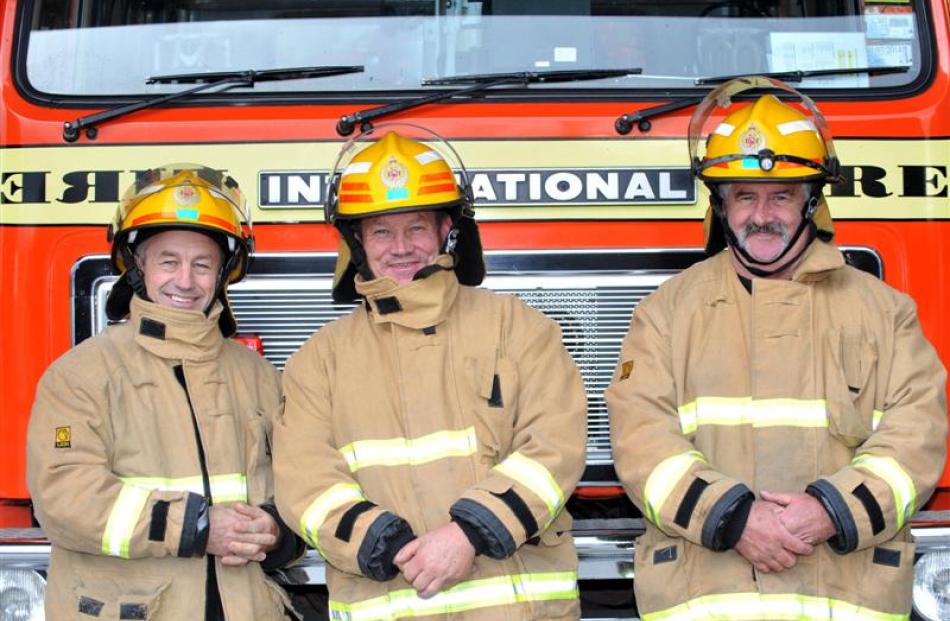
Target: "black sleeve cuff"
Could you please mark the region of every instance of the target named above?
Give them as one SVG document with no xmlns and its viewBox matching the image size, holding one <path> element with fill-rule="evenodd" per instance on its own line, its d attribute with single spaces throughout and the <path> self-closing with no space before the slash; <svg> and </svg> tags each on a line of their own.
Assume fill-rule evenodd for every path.
<svg viewBox="0 0 950 621">
<path fill-rule="evenodd" d="M 474 548 L 476 556 L 483 554 L 487 548 L 487 544 L 476 527 L 462 520 L 453 517 L 451 521 L 458 525 Z"/>
<path fill-rule="evenodd" d="M 261 563 L 262 569 L 271 570 L 280 568 L 295 560 L 304 554 L 306 547 L 305 542 L 292 531 L 281 518 L 275 506 L 270 504 L 264 504 L 259 507 L 269 514 L 275 521 L 279 529 L 278 546 L 266 554 L 265 558 Z"/>
<path fill-rule="evenodd" d="M 209 506 L 207 500 L 199 494 L 190 493 L 187 495 L 182 525 L 182 530 L 177 557 L 199 557 L 204 555 L 206 550 L 210 528 L 209 513 Z"/>
<path fill-rule="evenodd" d="M 727 490 L 712 507 L 704 523 L 701 534 L 701 545 L 714 551 L 723 551 L 732 548 L 740 537 L 745 525 L 754 495 L 746 485 L 740 483 Z M 735 519 L 741 520 L 741 528 L 736 524 L 732 524 Z"/>
<path fill-rule="evenodd" d="M 369 527 L 357 554 L 357 559 L 361 572 L 368 577 L 377 581 L 389 581 L 400 572 L 393 562 L 394 557 L 406 544 L 415 539 L 411 526 L 402 518 L 390 512 L 385 512 L 377 518 Z"/>
<path fill-rule="evenodd" d="M 502 559 L 510 557 L 517 549 L 512 535 L 498 517 L 481 504 L 468 498 L 462 498 L 454 503 L 450 508 L 449 513 L 452 519 L 461 525 L 463 523 L 477 532 L 477 536 L 484 544 L 483 554 L 494 559 Z"/>
<path fill-rule="evenodd" d="M 856 549 L 858 544 L 858 536 L 857 527 L 849 507 L 840 493 L 832 484 L 822 478 L 809 485 L 806 489 L 806 493 L 816 498 L 820 502 L 831 519 L 836 529 L 836 535 L 827 541 L 832 550 L 840 554 L 850 553 Z"/>
</svg>

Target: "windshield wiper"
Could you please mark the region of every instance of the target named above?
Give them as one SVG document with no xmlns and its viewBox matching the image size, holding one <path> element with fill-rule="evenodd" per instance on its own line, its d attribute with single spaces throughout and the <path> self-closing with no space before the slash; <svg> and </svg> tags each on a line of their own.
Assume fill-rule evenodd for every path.
<svg viewBox="0 0 950 621">
<path fill-rule="evenodd" d="M 560 70 L 541 72 L 516 72 L 452 76 L 422 81 L 422 86 L 442 86 L 471 85 L 466 88 L 441 92 L 417 98 L 409 99 L 343 116 L 339 120 L 336 128 L 339 135 L 348 136 L 359 126 L 362 132 L 372 128 L 372 121 L 381 117 L 412 108 L 444 100 L 473 95 L 499 86 L 517 84 L 524 86 L 537 83 L 557 83 L 594 80 L 640 74 L 643 69 L 637 68 L 628 69 L 596 70 Z"/>
<path fill-rule="evenodd" d="M 870 75 L 901 73 L 909 71 L 910 67 L 905 65 L 897 66 L 866 67 L 858 68 L 833 68 L 810 70 L 798 70 L 778 72 L 770 72 L 755 74 L 764 77 L 777 79 L 787 82 L 797 83 L 808 77 L 843 75 L 862 73 Z M 699 78 L 695 80 L 695 85 L 710 85 L 723 83 L 738 78 L 746 77 L 750 74 L 738 74 L 734 75 Z"/>
<path fill-rule="evenodd" d="M 649 132 L 652 127 L 651 119 L 672 112 L 697 105 L 702 101 L 703 97 L 687 97 L 663 104 L 646 108 L 642 110 L 622 115 L 615 120 L 615 129 L 618 134 L 625 135 L 631 131 L 635 124 L 641 133 Z M 754 75 L 777 79 L 787 82 L 797 83 L 808 77 L 843 75 L 859 73 L 866 73 L 870 75 L 900 73 L 907 72 L 910 68 L 906 66 L 883 66 L 866 68 L 843 68 L 808 70 L 799 70 L 780 72 L 769 72 Z M 746 77 L 752 74 L 738 74 L 725 76 L 698 78 L 693 83 L 698 86 L 719 84 L 734 79 Z"/>
<path fill-rule="evenodd" d="M 64 123 L 63 139 L 68 142 L 75 142 L 84 129 L 89 139 L 95 139 L 97 132 L 97 126 L 107 121 L 147 108 L 155 107 L 170 101 L 186 99 L 194 94 L 219 87 L 218 93 L 237 87 L 253 87 L 256 83 L 261 82 L 327 77 L 365 71 L 363 66 L 324 66 L 322 67 L 304 67 L 280 69 L 197 73 L 148 77 L 145 84 L 199 84 L 193 88 L 120 106 Z"/>
</svg>

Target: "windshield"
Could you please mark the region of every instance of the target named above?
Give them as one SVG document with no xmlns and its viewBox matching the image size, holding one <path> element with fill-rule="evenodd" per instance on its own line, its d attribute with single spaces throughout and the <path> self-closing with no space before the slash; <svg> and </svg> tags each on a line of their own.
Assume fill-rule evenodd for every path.
<svg viewBox="0 0 950 621">
<path fill-rule="evenodd" d="M 37 0 L 33 6 L 24 62 L 30 89 L 60 97 L 164 94 L 182 89 L 179 84 L 146 84 L 146 78 L 155 75 L 325 65 L 364 65 L 366 72 L 329 78 L 280 81 L 255 85 L 254 92 L 346 93 L 353 95 L 421 90 L 421 81 L 444 76 L 514 71 L 643 68 L 643 74 L 570 84 L 532 85 L 531 90 L 550 88 L 598 94 L 620 90 L 693 88 L 695 78 L 792 70 L 908 66 L 907 72 L 882 75 L 853 74 L 807 79 L 797 86 L 808 89 L 879 88 L 906 85 L 919 78 L 925 48 L 921 34 L 922 1 L 810 0 L 486 0 L 479 2 L 464 0 L 172 0 Z M 228 96 L 238 96 L 247 89 L 234 88 Z"/>
</svg>

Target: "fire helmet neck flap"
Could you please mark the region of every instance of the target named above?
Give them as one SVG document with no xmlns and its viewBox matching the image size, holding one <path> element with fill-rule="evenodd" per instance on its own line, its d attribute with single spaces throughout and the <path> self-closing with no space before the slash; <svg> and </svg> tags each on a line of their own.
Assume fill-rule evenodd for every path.
<svg viewBox="0 0 950 621">
<path fill-rule="evenodd" d="M 456 151 L 444 138 L 425 128 L 407 123 L 382 124 L 348 141 L 343 147 L 331 173 L 325 204 L 325 218 L 337 228 L 341 236 L 333 287 L 333 299 L 338 302 L 352 302 L 359 298 L 355 285 L 356 274 L 369 281 L 374 278 L 358 235 L 360 220 L 367 217 L 428 210 L 446 212 L 453 223 L 441 249 L 441 253 L 452 255 L 455 272 L 461 285 L 477 286 L 483 281 L 485 270 L 481 241 L 474 215 L 473 196 L 467 173 Z M 420 279 L 429 273 L 425 267 L 415 276 Z"/>
<path fill-rule="evenodd" d="M 108 231 L 108 239 L 112 243 L 111 256 L 113 269 L 121 276 L 112 287 L 106 306 L 107 316 L 114 321 L 128 317 L 131 298 L 134 293 L 147 300 L 143 275 L 135 257 L 136 246 L 155 234 L 171 230 L 190 230 L 208 235 L 221 247 L 223 259 L 213 299 L 220 300 L 224 307 L 219 319 L 219 326 L 226 337 L 234 335 L 237 326 L 227 298 L 227 285 L 240 281 L 246 273 L 253 246 L 252 221 L 237 182 L 231 177 L 211 168 L 191 163 L 170 164 L 149 170 L 138 176 L 135 182 L 124 194 Z"/>
<path fill-rule="evenodd" d="M 699 105 L 691 118 L 688 131 L 691 172 L 705 182 L 710 192 L 710 202 L 705 221 L 705 250 L 710 256 L 728 245 L 747 269 L 754 275 L 768 277 L 783 270 L 797 260 L 803 250 L 790 258 L 785 257 L 803 233 L 829 241 L 834 233 L 829 209 L 822 193 L 823 184 L 839 179 L 839 164 L 831 136 L 823 116 L 810 98 L 779 80 L 757 76 L 751 76 L 728 81 L 710 92 Z M 723 201 L 718 189 L 721 183 L 806 183 L 811 185 L 811 194 L 802 207 L 802 222 L 777 257 L 767 262 L 757 261 L 742 248 L 726 221 Z M 734 110 L 712 128 L 705 143 L 704 153 L 700 154 L 701 136 L 713 114 L 732 108 L 734 96 L 752 90 L 770 90 L 795 96 L 808 115 L 768 94 L 762 95 L 752 103 Z"/>
</svg>

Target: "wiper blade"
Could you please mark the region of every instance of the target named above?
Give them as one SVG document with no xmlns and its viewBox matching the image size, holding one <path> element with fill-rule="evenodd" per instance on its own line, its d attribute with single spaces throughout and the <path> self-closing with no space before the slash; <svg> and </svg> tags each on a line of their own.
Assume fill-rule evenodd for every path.
<svg viewBox="0 0 950 621">
<path fill-rule="evenodd" d="M 226 72 L 212 72 L 148 77 L 145 84 L 179 84 L 192 83 L 198 85 L 189 89 L 120 106 L 64 123 L 63 139 L 68 142 L 73 142 L 78 139 L 81 132 L 85 129 L 88 139 L 95 139 L 97 132 L 97 126 L 107 121 L 147 108 L 155 107 L 170 101 L 187 99 L 193 94 L 219 87 L 218 93 L 240 86 L 251 87 L 260 82 L 326 77 L 345 74 L 363 72 L 364 66 L 326 66 L 324 67 L 307 67 L 265 70 L 253 70 Z"/>
<path fill-rule="evenodd" d="M 316 67 L 307 67 L 276 69 L 196 73 L 158 76 L 149 77 L 145 84 L 168 84 L 207 83 L 230 79 L 236 82 L 245 82 L 251 85 L 258 82 L 276 81 L 325 77 L 360 72 L 364 70 L 364 66 L 320 66 Z"/>
<path fill-rule="evenodd" d="M 452 76 L 426 80 L 422 81 L 424 86 L 471 84 L 484 84 L 504 80 L 525 85 L 532 83 L 553 83 L 581 81 L 638 75 L 642 72 L 642 68 L 629 68 L 625 69 L 593 70 L 559 70 L 540 72 L 530 72 L 530 71 Z"/>
<path fill-rule="evenodd" d="M 649 132 L 652 127 L 651 119 L 672 112 L 697 105 L 702 101 L 703 97 L 685 97 L 665 104 L 649 107 L 639 111 L 622 115 L 615 120 L 615 129 L 618 134 L 625 135 L 631 132 L 634 125 L 643 133 Z M 772 72 L 755 74 L 764 77 L 777 79 L 787 82 L 797 83 L 808 77 L 814 77 L 866 73 L 870 75 L 901 73 L 909 71 L 910 67 L 906 66 L 883 66 L 863 68 L 842 68 Z M 734 79 L 748 77 L 750 74 L 735 74 L 737 75 L 697 78 L 694 82 L 696 86 L 720 84 Z"/>
<path fill-rule="evenodd" d="M 453 76 L 422 81 L 423 86 L 444 86 L 470 84 L 468 87 L 401 101 L 371 109 L 358 111 L 340 118 L 336 128 L 339 135 L 348 136 L 359 126 L 363 132 L 372 127 L 371 122 L 383 116 L 431 103 L 480 93 L 502 85 L 520 84 L 524 86 L 535 83 L 557 83 L 592 80 L 640 74 L 643 69 L 637 68 L 597 70 L 561 70 L 542 72 L 516 72 Z"/>
<path fill-rule="evenodd" d="M 860 68 L 833 68 L 810 70 L 798 70 L 779 72 L 768 72 L 755 74 L 764 77 L 777 79 L 787 82 L 797 83 L 808 77 L 816 77 L 865 73 L 869 75 L 879 75 L 909 72 L 910 67 L 905 65 L 897 66 L 864 67 Z M 695 79 L 695 85 L 708 85 L 724 83 L 730 80 L 749 76 L 747 74 L 738 74 L 734 75 L 700 78 Z"/>
</svg>

